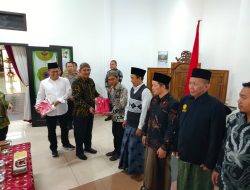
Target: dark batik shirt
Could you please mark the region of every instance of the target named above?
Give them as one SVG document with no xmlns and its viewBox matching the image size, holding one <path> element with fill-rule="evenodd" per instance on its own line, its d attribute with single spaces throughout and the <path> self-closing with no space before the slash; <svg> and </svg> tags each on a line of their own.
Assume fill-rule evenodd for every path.
<svg viewBox="0 0 250 190">
<path fill-rule="evenodd" d="M 210 169 L 214 168 L 221 148 L 226 128 L 225 126 L 226 118 L 225 106 L 218 100 L 214 97 L 210 96 L 207 92 L 202 95 L 195 99 L 195 98 L 190 95 L 183 97 L 180 102 L 179 113 L 179 125 L 178 148 L 179 156 L 182 161 L 188 162 L 194 164 L 199 165 L 203 164 Z"/>
<path fill-rule="evenodd" d="M 223 190 L 250 190 L 250 123 L 248 122 L 244 113 L 236 112 L 238 113 L 233 113 L 228 117 L 227 122 L 227 134 L 225 138 L 224 145 L 222 151 L 222 159 L 223 157 L 222 166 L 220 160 L 217 165 L 217 169 L 221 168 L 221 172 L 220 189 Z"/>
<path fill-rule="evenodd" d="M 90 107 L 96 108 L 95 107 L 95 98 L 99 96 L 99 94 L 96 90 L 94 81 L 90 78 L 86 79 L 81 78 L 83 77 L 78 77 L 72 84 L 72 95 L 75 97 L 74 104 L 73 116 L 87 116 L 92 115 L 89 111 Z"/>
<path fill-rule="evenodd" d="M 161 147 L 163 149 L 167 151 L 171 151 L 172 144 L 173 142 L 173 138 L 177 124 L 177 115 L 179 102 L 174 99 L 171 95 L 167 94 L 161 98 L 158 96 L 154 96 L 151 101 L 149 109 L 147 113 L 145 124 L 143 128 L 143 135 L 147 135 L 147 145 L 152 148 L 156 150 Z"/>
</svg>

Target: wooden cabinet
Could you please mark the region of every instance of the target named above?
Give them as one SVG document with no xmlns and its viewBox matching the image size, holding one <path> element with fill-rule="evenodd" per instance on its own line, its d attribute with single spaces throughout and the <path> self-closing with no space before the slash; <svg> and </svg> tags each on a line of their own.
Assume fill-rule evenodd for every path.
<svg viewBox="0 0 250 190">
<path fill-rule="evenodd" d="M 180 100 L 184 94 L 185 85 L 186 83 L 187 75 L 189 67 L 189 64 L 187 63 L 183 63 L 175 62 L 171 64 L 171 78 L 172 76 L 170 87 L 170 91 L 171 95 L 172 95 L 178 100 Z M 199 63 L 198 68 L 200 68 L 200 64 Z"/>
<path fill-rule="evenodd" d="M 152 84 L 152 79 L 155 71 L 156 72 L 166 74 L 172 77 L 172 79 L 170 85 L 170 92 L 176 99 L 180 100 L 181 98 L 184 94 L 184 90 L 188 71 L 189 65 L 188 63 L 181 63 L 177 62 L 171 64 L 171 68 L 148 68 L 147 75 L 147 85 L 150 90 L 151 90 Z M 227 70 L 210 70 L 212 73 L 210 84 L 209 94 L 218 98 L 221 102 L 225 103 L 226 101 L 226 96 L 228 81 L 229 71 Z M 200 67 L 200 63 L 199 66 L 197 67 Z"/>
<path fill-rule="evenodd" d="M 225 104 L 226 102 L 226 98 L 228 82 L 229 72 L 228 70 L 209 70 L 213 73 L 212 74 L 210 81 L 210 86 L 209 91 L 208 91 L 210 95 L 217 97 L 219 100 Z"/>
</svg>

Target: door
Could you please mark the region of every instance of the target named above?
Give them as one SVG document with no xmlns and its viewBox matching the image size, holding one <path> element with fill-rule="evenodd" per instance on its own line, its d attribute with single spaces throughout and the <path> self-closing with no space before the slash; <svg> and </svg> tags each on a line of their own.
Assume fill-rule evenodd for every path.
<svg viewBox="0 0 250 190">
<path fill-rule="evenodd" d="M 62 67 L 61 62 L 59 62 L 59 58 L 60 54 L 59 55 L 58 49 L 49 47 L 36 47 L 29 46 L 27 49 L 28 72 L 29 76 L 30 96 L 31 107 L 32 125 L 34 127 L 41 126 L 45 126 L 46 124 L 45 118 L 41 118 L 40 115 L 35 110 L 34 106 L 36 102 L 37 93 L 39 88 L 40 82 L 41 81 L 46 78 L 49 77 L 48 73 L 47 64 L 50 62 L 58 62 L 58 63 L 61 69 Z"/>
</svg>

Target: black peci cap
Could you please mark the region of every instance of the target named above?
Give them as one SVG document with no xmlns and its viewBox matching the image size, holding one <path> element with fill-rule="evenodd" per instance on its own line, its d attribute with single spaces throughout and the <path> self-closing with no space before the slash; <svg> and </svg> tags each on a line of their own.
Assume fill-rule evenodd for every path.
<svg viewBox="0 0 250 190">
<path fill-rule="evenodd" d="M 133 67 L 131 67 L 131 74 L 137 75 L 141 77 L 145 77 L 144 76 L 146 72 L 145 70 L 139 68 Z"/>
<path fill-rule="evenodd" d="M 152 80 L 162 83 L 168 85 L 170 83 L 171 79 L 171 77 L 170 76 L 155 72 Z"/>
<path fill-rule="evenodd" d="M 210 81 L 211 76 L 211 72 L 209 70 L 194 68 L 196 69 L 193 69 L 191 77 L 200 78 Z"/>
<path fill-rule="evenodd" d="M 57 62 L 51 62 L 53 63 L 48 63 L 48 69 L 57 68 L 58 68 L 58 66 Z"/>
</svg>

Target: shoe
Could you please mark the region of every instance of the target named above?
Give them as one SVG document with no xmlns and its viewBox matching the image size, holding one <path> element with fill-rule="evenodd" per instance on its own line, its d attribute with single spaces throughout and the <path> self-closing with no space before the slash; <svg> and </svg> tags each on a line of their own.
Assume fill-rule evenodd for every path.
<svg viewBox="0 0 250 190">
<path fill-rule="evenodd" d="M 115 154 L 111 157 L 110 158 L 109 160 L 111 161 L 115 161 L 119 159 L 121 157 L 119 155 Z"/>
<path fill-rule="evenodd" d="M 54 157 L 59 157 L 58 151 L 56 150 L 54 151 L 52 151 L 52 157 L 53 157 L 56 158 Z"/>
<path fill-rule="evenodd" d="M 74 127 L 73 122 L 69 123 L 67 126 L 68 130 L 74 129 Z"/>
<path fill-rule="evenodd" d="M 138 182 L 141 182 L 143 179 L 143 174 L 135 174 L 130 177 Z"/>
<path fill-rule="evenodd" d="M 97 152 L 98 151 L 92 148 L 88 149 L 83 150 L 85 151 L 92 154 L 96 154 Z"/>
<path fill-rule="evenodd" d="M 70 144 L 67 145 L 62 147 L 65 149 L 68 150 L 74 150 L 75 148 L 76 147 Z"/>
<path fill-rule="evenodd" d="M 68 130 L 74 129 L 73 128 L 73 126 L 68 126 Z"/>
<path fill-rule="evenodd" d="M 106 153 L 106 156 L 113 156 L 115 153 L 115 151 L 110 152 Z"/>
<path fill-rule="evenodd" d="M 110 116 L 106 118 L 105 117 L 105 121 L 108 121 L 112 119 L 112 117 Z"/>
<path fill-rule="evenodd" d="M 81 155 L 75 155 L 81 160 L 87 160 L 87 156 L 84 154 L 79 154 Z"/>
</svg>

